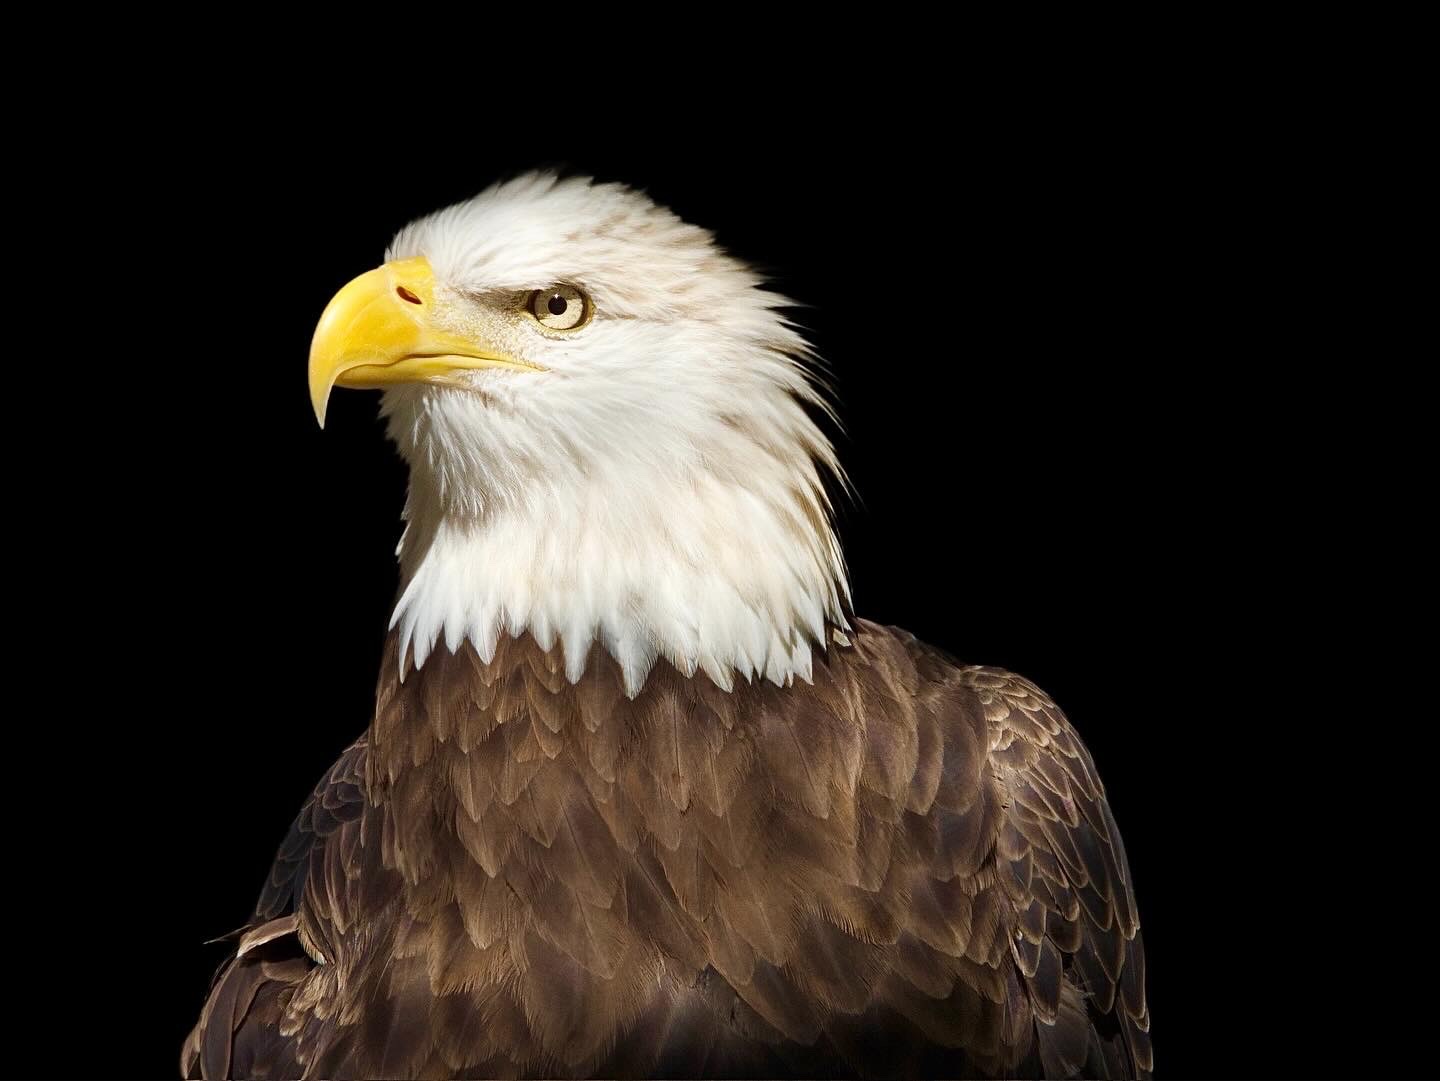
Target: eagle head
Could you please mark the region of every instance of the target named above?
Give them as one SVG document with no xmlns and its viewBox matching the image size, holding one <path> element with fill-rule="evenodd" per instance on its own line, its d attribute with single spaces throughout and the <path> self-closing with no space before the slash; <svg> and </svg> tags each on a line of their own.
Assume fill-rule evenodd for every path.
<svg viewBox="0 0 1440 1081">
<path fill-rule="evenodd" d="M 468 639 L 487 661 L 500 635 L 530 635 L 546 650 L 561 646 L 569 679 L 580 679 L 597 644 L 617 659 L 632 697 L 658 658 L 730 689 L 735 674 L 782 683 L 809 678 L 811 650 L 844 624 L 849 595 L 824 480 L 839 473 L 832 447 L 805 407 L 829 411 L 809 368 L 809 348 L 759 274 L 718 248 L 712 236 L 623 185 L 537 173 L 510 180 L 401 229 L 382 264 L 345 285 L 327 307 L 314 334 L 308 367 L 312 401 L 321 426 L 332 387 L 380 388 L 387 429 L 412 471 L 400 552 L 404 585 L 391 624 L 401 630 L 401 665 L 420 666 L 440 642 L 453 651 Z"/>
</svg>

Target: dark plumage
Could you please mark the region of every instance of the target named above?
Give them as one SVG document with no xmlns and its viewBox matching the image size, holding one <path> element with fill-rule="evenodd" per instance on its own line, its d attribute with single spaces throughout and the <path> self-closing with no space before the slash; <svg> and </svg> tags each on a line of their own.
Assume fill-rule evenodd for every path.
<svg viewBox="0 0 1440 1081">
<path fill-rule="evenodd" d="M 657 663 L 635 700 L 626 699 L 618 665 L 597 645 L 578 684 L 566 681 L 560 657 L 525 639 L 502 641 L 488 665 L 468 645 L 437 653 L 401 683 L 395 635 L 390 638 L 369 733 L 343 755 L 306 804 L 281 848 L 236 956 L 222 969 L 181 1059 L 186 1076 L 962 1076 L 1144 1076 L 1151 1068 L 1142 943 L 1123 845 L 1089 755 L 1056 705 L 1025 679 L 996 669 L 960 665 L 901 631 L 861 621 L 814 656 L 813 685 L 739 684 L 730 692 Z"/>
</svg>

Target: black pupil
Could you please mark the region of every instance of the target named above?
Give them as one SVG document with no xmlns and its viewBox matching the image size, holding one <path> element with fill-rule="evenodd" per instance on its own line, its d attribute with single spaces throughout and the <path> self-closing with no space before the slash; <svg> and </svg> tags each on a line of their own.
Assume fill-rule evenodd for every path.
<svg viewBox="0 0 1440 1081">
<path fill-rule="evenodd" d="M 547 306 L 549 312 L 553 315 L 558 316 L 562 315 L 566 312 L 568 305 L 566 299 L 562 296 L 558 294 L 554 294 L 548 299 Z"/>
</svg>

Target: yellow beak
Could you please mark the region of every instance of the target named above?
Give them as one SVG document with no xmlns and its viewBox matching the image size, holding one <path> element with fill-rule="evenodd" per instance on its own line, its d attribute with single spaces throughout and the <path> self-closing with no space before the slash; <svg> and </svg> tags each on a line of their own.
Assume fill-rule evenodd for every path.
<svg viewBox="0 0 1440 1081">
<path fill-rule="evenodd" d="M 419 257 L 385 264 L 352 280 L 335 295 L 321 316 L 312 341 L 309 362 L 309 384 L 312 403 L 318 421 L 323 429 L 329 395 L 333 386 L 376 387 L 413 382 L 463 385 L 459 371 L 489 367 L 502 367 L 530 371 L 544 370 L 495 350 L 488 345 L 433 325 L 436 279 L 427 259 Z"/>
</svg>

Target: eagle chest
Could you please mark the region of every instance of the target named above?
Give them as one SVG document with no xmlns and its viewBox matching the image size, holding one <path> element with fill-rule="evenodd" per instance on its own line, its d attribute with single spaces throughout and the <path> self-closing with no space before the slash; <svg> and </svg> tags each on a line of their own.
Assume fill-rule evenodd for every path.
<svg viewBox="0 0 1440 1081">
<path fill-rule="evenodd" d="M 570 685 L 551 656 L 527 641 L 502 641 L 488 665 L 468 647 L 437 654 L 400 681 L 397 657 L 387 656 L 370 738 L 362 866 L 351 877 L 373 876 L 386 886 L 351 894 L 380 904 L 390 927 L 364 937 L 349 986 L 368 987 L 365 965 L 384 966 L 387 984 L 458 1010 L 465 1001 L 489 1018 L 514 1011 L 512 1038 L 591 1059 L 658 1010 L 667 1017 L 698 1011 L 731 1031 L 814 1042 L 827 1009 L 862 1011 L 888 968 L 909 901 L 908 875 L 933 858 L 942 839 L 928 810 L 943 786 L 945 736 L 912 668 L 909 688 L 837 647 L 804 686 L 742 685 L 727 691 L 659 665 L 634 700 L 624 696 L 620 674 L 598 650 L 582 680 Z M 979 782 L 979 742 L 952 737 L 949 786 Z M 357 927 L 382 915 L 356 908 L 349 921 Z"/>
</svg>

